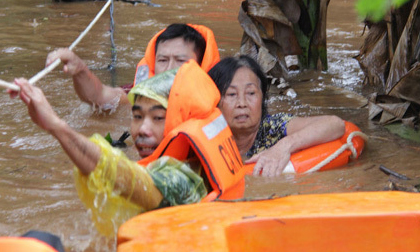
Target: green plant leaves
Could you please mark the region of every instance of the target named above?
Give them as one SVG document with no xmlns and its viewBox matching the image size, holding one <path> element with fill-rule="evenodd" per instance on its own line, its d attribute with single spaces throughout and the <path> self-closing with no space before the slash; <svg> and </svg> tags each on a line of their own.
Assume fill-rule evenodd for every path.
<svg viewBox="0 0 420 252">
<path fill-rule="evenodd" d="M 356 4 L 356 9 L 360 17 L 366 17 L 375 22 L 381 21 L 385 15 L 392 7 L 394 8 L 398 8 L 405 3 L 409 1 L 410 0 L 358 0 Z"/>
</svg>

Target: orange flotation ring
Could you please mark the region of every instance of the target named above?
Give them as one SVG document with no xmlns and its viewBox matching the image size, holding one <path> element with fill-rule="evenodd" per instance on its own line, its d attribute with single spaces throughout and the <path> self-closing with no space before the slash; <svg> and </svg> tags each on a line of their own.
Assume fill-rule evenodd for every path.
<svg viewBox="0 0 420 252">
<path fill-rule="evenodd" d="M 0 251 L 3 252 L 58 252 L 55 249 L 46 243 L 37 239 L 28 237 L 0 237 Z"/>
<path fill-rule="evenodd" d="M 117 252 L 154 251 L 216 251 L 220 252 L 247 251 L 320 251 L 420 251 L 420 194 L 390 191 L 388 192 L 364 192 L 300 195 L 295 195 L 274 199 L 236 202 L 212 202 L 171 207 L 145 213 L 129 220 L 119 227 Z"/>
<path fill-rule="evenodd" d="M 322 144 L 311 147 L 292 154 L 289 162 L 283 172 L 284 173 L 305 173 L 309 172 L 330 170 L 347 164 L 351 159 L 355 159 L 359 157 L 363 150 L 365 141 L 368 137 L 354 124 L 345 120 L 345 132 L 341 138 Z M 248 174 L 252 174 L 253 168 L 255 164 L 250 164 L 245 166 Z"/>
<path fill-rule="evenodd" d="M 323 171 L 333 169 L 344 165 L 348 163 L 350 159 L 355 159 L 359 157 L 364 147 L 364 143 L 367 138 L 355 124 L 345 121 L 345 132 L 341 138 L 333 141 L 315 146 L 292 154 L 290 161 L 291 166 L 287 167 L 284 172 L 287 173 L 303 173 L 317 171 Z"/>
</svg>

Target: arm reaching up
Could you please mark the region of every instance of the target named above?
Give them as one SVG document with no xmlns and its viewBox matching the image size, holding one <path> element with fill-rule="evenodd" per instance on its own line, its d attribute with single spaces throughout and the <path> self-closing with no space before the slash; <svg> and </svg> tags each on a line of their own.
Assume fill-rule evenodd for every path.
<svg viewBox="0 0 420 252">
<path fill-rule="evenodd" d="M 59 58 L 64 63 L 63 72 L 72 76 L 75 90 L 80 99 L 85 102 L 102 108 L 116 108 L 119 103 L 129 103 L 126 94 L 122 88 L 116 87 L 111 87 L 103 84 L 98 78 L 98 77 L 91 72 L 83 60 L 79 58 L 76 54 L 67 48 L 62 48 L 48 54 L 46 62 L 47 66 Z"/>
<path fill-rule="evenodd" d="M 128 159 L 121 150 L 114 148 L 99 134 L 95 134 L 89 139 L 70 128 L 65 121 L 61 120 L 51 107 L 43 93 L 40 89 L 29 84 L 26 79 L 21 78 L 14 81 L 21 89 L 19 95 L 23 102 L 27 105 L 29 114 L 34 123 L 55 137 L 60 143 L 62 147 L 73 162 L 78 167 L 74 169 L 76 185 L 80 198 L 92 212 L 92 216 L 100 232 L 107 235 L 113 234 L 113 230 L 129 218 L 143 211 L 159 207 L 199 202 L 207 193 L 203 179 L 186 164 L 173 158 L 167 157 L 162 157 L 150 164 L 148 169 Z"/>
<path fill-rule="evenodd" d="M 42 91 L 38 88 L 29 84 L 26 79 L 21 78 L 14 81 L 21 89 L 19 96 L 27 106 L 29 114 L 33 122 L 56 138 L 66 153 L 77 167 L 81 174 L 88 176 L 95 172 L 98 173 L 104 172 L 97 168 L 103 168 L 106 159 L 115 160 L 113 153 L 109 153 L 107 157 L 103 152 L 103 147 L 94 141 L 75 131 L 64 121 L 58 117 L 48 102 Z M 124 173 L 120 176 L 113 178 L 113 186 L 109 189 L 118 191 L 120 195 L 124 196 L 148 210 L 156 208 L 162 200 L 162 195 L 154 184 L 152 179 L 145 170 L 145 168 L 138 166 L 135 162 L 126 159 L 116 159 L 117 170 L 129 169 L 136 166 L 136 168 Z M 133 176 L 137 178 L 133 188 L 132 180 Z M 106 180 L 111 179 L 104 175 L 102 178 Z M 148 190 L 143 190 L 146 186 Z M 105 172 L 106 176 L 110 174 Z M 126 181 L 131 183 L 127 185 Z M 112 149 L 110 145 L 108 149 Z M 105 185 L 108 182 L 104 181 Z"/>
<path fill-rule="evenodd" d="M 56 138 L 60 143 L 62 147 L 73 162 L 80 170 L 84 174 L 88 174 L 93 171 L 99 159 L 100 153 L 100 149 L 94 143 L 90 142 L 87 138 L 73 130 L 68 126 L 66 122 L 60 119 L 50 105 L 44 95 L 42 91 L 38 88 L 29 84 L 26 79 L 15 79 L 15 84 L 19 86 L 21 90 L 19 95 L 22 101 L 27 105 L 29 114 L 33 122 Z"/>
</svg>

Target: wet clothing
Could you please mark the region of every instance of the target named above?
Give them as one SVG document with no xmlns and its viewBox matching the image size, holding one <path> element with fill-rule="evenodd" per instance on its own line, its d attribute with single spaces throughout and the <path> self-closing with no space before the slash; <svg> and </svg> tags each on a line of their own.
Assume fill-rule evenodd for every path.
<svg viewBox="0 0 420 252">
<path fill-rule="evenodd" d="M 268 115 L 261 121 L 259 129 L 255 140 L 253 145 L 246 154 L 246 157 L 249 158 L 256 154 L 257 154 L 264 150 L 268 149 L 277 143 L 283 137 L 287 136 L 287 125 L 292 118 L 293 118 L 293 114 L 283 113 L 279 113 L 272 115 Z"/>
<path fill-rule="evenodd" d="M 211 195 L 217 196 L 238 184 L 240 189 L 229 194 L 236 196 L 236 192 L 242 196 L 244 189 L 244 171 L 240 170 L 242 166 L 238 149 L 232 142 L 233 136 L 217 105 L 220 99 L 220 94 L 216 86 L 207 74 L 194 60 L 190 60 L 179 68 L 175 76 L 168 100 L 167 115 L 165 122 L 164 139 L 152 155 L 137 162 L 129 160 L 121 150 L 114 148 L 103 138 L 99 135 L 95 134 L 90 140 L 101 148 L 101 156 L 93 172 L 86 176 L 82 174 L 75 168 L 76 185 L 80 198 L 92 212 L 92 216 L 99 231 L 108 235 L 113 234 L 120 225 L 129 218 L 146 210 L 147 202 L 143 206 L 135 204 L 130 200 L 134 190 L 144 190 L 144 200 L 155 199 L 157 195 L 152 195 L 152 191 L 156 193 L 155 186 L 163 196 L 160 206 L 169 206 L 200 202 L 208 193 L 202 176 L 209 180 L 212 189 L 217 191 Z M 206 173 L 201 176 L 186 164 L 178 160 L 185 160 L 189 158 L 191 147 L 199 156 L 199 160 Z M 131 90 L 136 92 L 137 87 Z M 224 144 L 225 148 L 220 151 Z"/>
<path fill-rule="evenodd" d="M 117 188 L 121 183 L 121 178 L 123 178 L 123 184 L 130 188 L 135 189 L 138 182 L 144 191 L 150 191 L 151 186 L 156 186 L 162 194 L 164 198 L 160 206 L 169 206 L 199 202 L 207 193 L 203 179 L 186 164 L 170 157 L 162 157 L 155 161 L 148 164 L 147 167 L 141 166 L 134 161 L 128 159 L 120 149 L 114 148 L 99 134 L 95 134 L 89 139 L 101 149 L 101 156 L 94 171 L 87 176 L 82 174 L 76 167 L 74 168 L 75 182 L 79 197 L 86 207 L 91 210 L 93 220 L 99 231 L 105 235 L 112 235 L 116 232 L 115 227 L 119 227 L 123 222 L 140 213 L 145 211 L 144 207 L 131 202 L 132 193 L 129 195 L 121 195 L 121 191 Z M 152 194 L 148 197 L 154 197 Z"/>
</svg>

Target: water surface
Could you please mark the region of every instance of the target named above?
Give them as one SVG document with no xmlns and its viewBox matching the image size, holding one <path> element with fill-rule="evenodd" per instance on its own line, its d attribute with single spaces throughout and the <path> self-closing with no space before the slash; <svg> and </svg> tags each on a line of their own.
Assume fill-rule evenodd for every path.
<svg viewBox="0 0 420 252">
<path fill-rule="evenodd" d="M 297 93 L 297 97 L 293 99 L 278 95 L 279 90 L 273 86 L 270 92 L 270 112 L 288 111 L 303 116 L 309 115 L 334 114 L 357 124 L 370 138 L 362 156 L 342 169 L 305 175 L 284 175 L 274 178 L 263 178 L 247 177 L 246 197 L 266 197 L 276 195 L 383 190 L 389 178 L 378 170 L 380 164 L 418 180 L 419 145 L 396 137 L 385 129 L 368 121 L 365 95 L 362 86 L 363 75 L 357 63 L 352 57 L 356 55 L 363 39 L 361 25 L 353 10 L 354 0 L 335 0 L 330 2 L 327 27 L 329 71 L 320 73 L 290 73 L 293 77 L 289 82 Z M 72 164 L 55 139 L 35 126 L 27 115 L 26 107 L 18 100 L 10 100 L 8 94 L 1 92 L 0 100 L 0 235 L 20 235 L 31 229 L 43 230 L 59 235 L 68 251 L 114 251 L 113 242 L 98 235 L 91 222 L 87 211 L 77 197 L 72 176 Z M 106 70 L 111 61 L 110 26 L 110 13 L 106 13 L 75 49 L 76 53 L 82 57 L 103 82 L 109 85 L 123 85 L 132 82 L 135 71 L 135 66 L 143 55 L 148 41 L 156 32 L 174 22 L 198 23 L 209 27 L 214 31 L 222 57 L 236 54 L 239 50 L 242 30 L 236 19 L 241 0 L 186 0 L 180 1 L 170 0 L 166 1 L 154 1 L 162 6 L 157 8 L 139 4 L 135 6 L 119 1 L 115 2 L 115 41 L 117 49 L 117 59 L 115 75 Z M 1 0 L 0 5 L 0 79 L 11 81 L 16 77 L 31 77 L 43 69 L 46 54 L 56 48 L 69 46 L 85 28 L 103 6 L 103 2 L 68 3 L 55 3 L 45 0 Z M 111 115 L 96 114 L 78 99 L 72 86 L 72 80 L 63 73 L 61 66 L 37 83 L 45 93 L 58 115 L 66 120 L 75 129 L 86 136 L 96 132 L 104 135 L 109 131 L 113 137 L 119 136 L 129 125 L 130 111 L 122 109 Z M 135 151 L 129 150 L 127 155 L 136 158 Z"/>
</svg>

